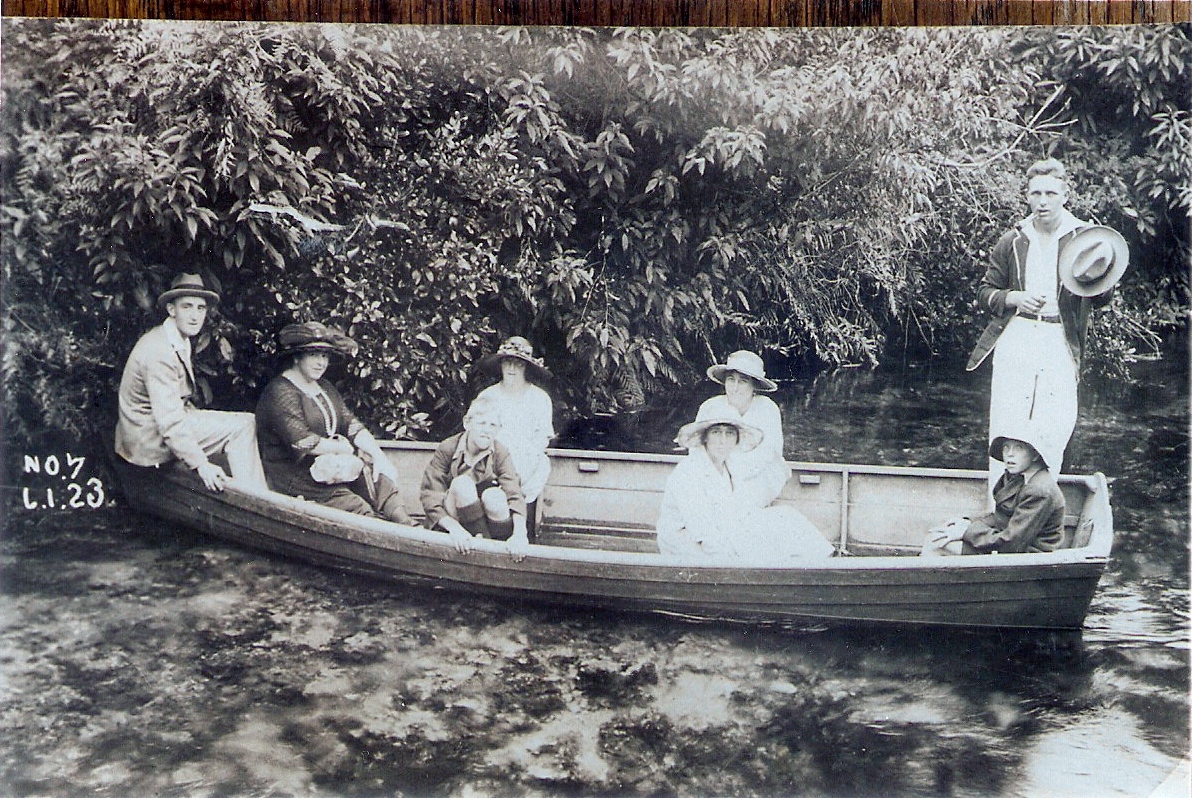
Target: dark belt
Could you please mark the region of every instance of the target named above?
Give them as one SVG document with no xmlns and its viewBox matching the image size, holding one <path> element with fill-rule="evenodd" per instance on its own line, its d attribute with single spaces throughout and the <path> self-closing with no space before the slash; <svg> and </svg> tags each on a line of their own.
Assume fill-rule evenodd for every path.
<svg viewBox="0 0 1192 798">
<path fill-rule="evenodd" d="M 1029 320 L 1047 323 L 1061 323 L 1061 319 L 1059 315 L 1052 315 L 1035 313 L 1023 312 L 1019 311 L 1017 314 L 1018 316 Z"/>
</svg>

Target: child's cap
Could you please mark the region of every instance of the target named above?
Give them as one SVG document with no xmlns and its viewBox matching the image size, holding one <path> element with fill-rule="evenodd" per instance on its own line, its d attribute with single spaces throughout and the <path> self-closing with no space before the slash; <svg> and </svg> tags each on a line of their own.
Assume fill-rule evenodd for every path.
<svg viewBox="0 0 1192 798">
<path fill-rule="evenodd" d="M 989 451 L 989 456 L 994 459 L 1001 461 L 1003 460 L 1003 448 L 1006 441 L 1017 441 L 1030 447 L 1040 461 L 1046 467 L 1050 467 L 1047 462 L 1033 436 L 1029 434 L 1019 433 L 1012 435 L 1001 435 L 994 437 L 990 444 Z"/>
</svg>

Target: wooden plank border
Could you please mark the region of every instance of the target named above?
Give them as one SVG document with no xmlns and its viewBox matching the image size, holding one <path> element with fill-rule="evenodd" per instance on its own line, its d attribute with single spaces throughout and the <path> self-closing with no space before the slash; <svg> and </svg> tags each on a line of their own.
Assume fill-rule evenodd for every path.
<svg viewBox="0 0 1192 798">
<path fill-rule="evenodd" d="M 5 16 L 127 18 L 193 20 L 273 20 L 422 24 L 451 24 L 695 26 L 899 26 L 1015 24 L 1139 24 L 1192 22 L 1192 0 L 0 0 L 0 12 Z"/>
</svg>

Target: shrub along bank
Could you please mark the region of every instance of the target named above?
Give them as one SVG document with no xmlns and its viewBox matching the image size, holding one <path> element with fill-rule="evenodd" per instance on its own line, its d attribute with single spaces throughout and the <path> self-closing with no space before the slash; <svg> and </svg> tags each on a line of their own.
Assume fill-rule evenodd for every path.
<svg viewBox="0 0 1192 798">
<path fill-rule="evenodd" d="M 556 374 L 556 399 L 580 411 L 613 406 L 614 375 L 636 375 L 649 401 L 696 382 L 709 362 L 740 346 L 763 351 L 771 363 L 808 368 L 878 363 L 890 355 L 962 359 L 981 325 L 971 299 L 996 235 L 1024 214 L 1021 175 L 1028 162 L 1050 153 L 1066 161 L 1074 180 L 1073 211 L 1124 231 L 1135 255 L 1123 289 L 1095 324 L 1090 367 L 1122 376 L 1129 360 L 1183 323 L 1188 306 L 1188 222 L 1192 199 L 1192 122 L 1188 105 L 1192 44 L 1188 27 L 1019 30 L 697 30 L 479 29 L 165 24 L 128 21 L 7 20 L 1 130 L 4 432 L 13 448 L 51 431 L 70 440 L 108 434 L 119 369 L 137 336 L 161 317 L 152 300 L 177 270 L 200 271 L 226 298 L 196 347 L 208 397 L 222 406 L 248 407 L 276 364 L 274 334 L 286 322 L 316 318 L 346 327 L 363 348 L 338 376 L 364 418 L 387 435 L 429 435 L 455 425 L 474 389 L 472 365 L 508 333 L 532 338 Z"/>
</svg>

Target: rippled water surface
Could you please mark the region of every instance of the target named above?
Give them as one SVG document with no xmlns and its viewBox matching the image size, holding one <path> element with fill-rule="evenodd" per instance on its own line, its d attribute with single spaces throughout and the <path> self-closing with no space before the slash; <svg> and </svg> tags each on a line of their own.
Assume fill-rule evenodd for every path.
<svg viewBox="0 0 1192 798">
<path fill-rule="evenodd" d="M 143 517 L 112 511 L 22 514 L 9 521 L 0 551 L 0 735 L 4 741 L 0 785 L 10 795 L 554 795 L 558 794 L 1088 796 L 1184 795 L 1172 776 L 1189 751 L 1188 398 L 1184 367 L 1149 363 L 1140 374 L 1146 387 L 1110 393 L 1088 385 L 1066 471 L 1102 471 L 1112 478 L 1117 540 L 1113 562 L 1094 601 L 1083 633 L 1018 634 L 697 625 L 657 618 L 552 609 L 373 582 L 252 552 Z M 880 373 L 853 370 L 782 385 L 788 457 L 797 459 L 981 468 L 988 375 L 910 369 Z M 690 408 L 678 408 L 613 432 L 585 431 L 657 450 Z"/>
</svg>

